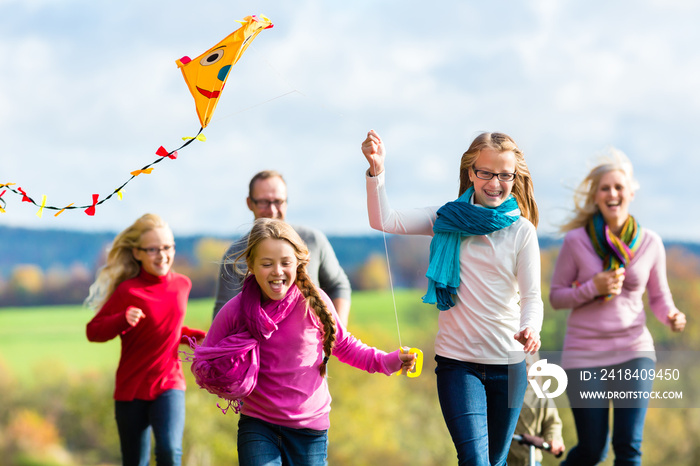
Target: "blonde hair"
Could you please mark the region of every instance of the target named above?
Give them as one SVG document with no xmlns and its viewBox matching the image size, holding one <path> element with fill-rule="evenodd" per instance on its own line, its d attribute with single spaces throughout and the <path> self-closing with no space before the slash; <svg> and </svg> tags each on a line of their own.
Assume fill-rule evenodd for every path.
<svg viewBox="0 0 700 466">
<path fill-rule="evenodd" d="M 323 327 L 323 345 L 325 356 L 320 368 L 320 375 L 325 377 L 328 358 L 331 354 L 336 341 L 337 328 L 335 320 L 311 279 L 307 273 L 306 268 L 310 257 L 308 248 L 295 230 L 287 223 L 279 219 L 261 218 L 255 220 L 253 227 L 250 232 L 246 249 L 236 257 L 236 263 L 245 258 L 249 273 L 251 272 L 257 246 L 266 239 L 286 240 L 293 248 L 297 261 L 296 278 L 295 283 L 305 298 L 308 309 L 312 309 L 320 321 Z"/>
<path fill-rule="evenodd" d="M 133 248 L 139 247 L 141 238 L 144 233 L 157 228 L 170 228 L 157 214 L 145 214 L 138 219 L 130 226 L 116 236 L 108 253 L 106 264 L 98 271 L 96 281 L 89 287 L 89 294 L 85 301 L 85 305 L 98 311 L 110 297 L 118 285 L 124 281 L 137 276 L 140 271 L 141 265 L 133 256 Z"/>
<path fill-rule="evenodd" d="M 639 184 L 635 179 L 633 175 L 633 168 L 631 163 L 627 156 L 621 151 L 613 147 L 610 147 L 600 155 L 597 163 L 590 171 L 574 192 L 574 210 L 572 218 L 560 227 L 560 231 L 563 233 L 586 225 L 591 218 L 598 212 L 598 207 L 595 201 L 595 196 L 598 190 L 602 177 L 606 174 L 613 171 L 620 171 L 626 176 L 630 189 L 634 192 L 639 189 Z"/>
<path fill-rule="evenodd" d="M 460 164 L 460 182 L 459 197 L 473 184 L 469 176 L 469 170 L 473 169 L 482 149 L 490 148 L 499 153 L 511 151 L 515 154 L 515 168 L 516 176 L 512 188 L 512 193 L 518 204 L 522 216 L 527 218 L 536 228 L 539 220 L 538 209 L 535 200 L 533 182 L 522 152 L 511 137 L 503 133 L 493 132 L 485 132 L 476 137 L 467 151 L 463 154 Z"/>
</svg>

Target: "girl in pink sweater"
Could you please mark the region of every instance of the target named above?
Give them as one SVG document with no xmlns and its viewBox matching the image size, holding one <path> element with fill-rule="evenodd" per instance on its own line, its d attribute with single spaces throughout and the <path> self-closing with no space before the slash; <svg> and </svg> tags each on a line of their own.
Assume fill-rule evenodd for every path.
<svg viewBox="0 0 700 466">
<path fill-rule="evenodd" d="M 312 283 L 306 271 L 309 255 L 307 248 L 294 229 L 281 220 L 263 218 L 256 220 L 249 237 L 247 249 L 235 260 L 246 260 L 248 272 L 241 292 L 227 303 L 216 316 L 202 346 L 195 347 L 192 370 L 199 385 L 229 401 L 229 406 L 240 412 L 238 436 L 238 456 L 241 465 L 283 464 L 326 465 L 330 404 L 331 400 L 325 375 L 329 357 L 331 353 L 343 362 L 371 373 L 380 372 L 389 375 L 400 370 L 409 370 L 414 364 L 415 354 L 403 354 L 398 350 L 389 354 L 364 344 L 348 333 L 341 323 L 330 299 Z"/>
<path fill-rule="evenodd" d="M 651 390 L 652 379 L 634 378 L 622 380 L 604 374 L 644 374 L 655 367 L 654 345 L 647 326 L 642 295 L 647 291 L 651 310 L 659 320 L 676 332 L 683 331 L 686 322 L 685 315 L 675 307 L 667 282 L 665 251 L 660 237 L 652 231 L 642 228 L 628 212 L 637 187 L 629 160 L 620 151 L 612 150 L 611 156 L 592 169 L 576 192 L 574 218 L 561 229 L 567 232 L 553 274 L 550 295 L 551 304 L 556 309 L 573 309 L 568 320 L 561 363 L 569 376 L 567 390 L 577 428 L 578 444 L 568 454 L 565 465 L 592 465 L 603 461 L 606 455 L 609 427 L 609 400 L 584 400 L 580 392 L 647 392 Z M 613 400 L 613 446 L 615 453 L 615 464 L 641 464 L 641 443 L 648 398 Z"/>
<path fill-rule="evenodd" d="M 93 342 L 104 342 L 117 337 L 121 339 L 121 356 L 116 375 L 115 402 L 115 415 L 120 439 L 123 465 L 149 465 L 151 430 L 155 438 L 157 465 L 181 465 L 182 444 L 185 416 L 185 381 L 178 352 L 179 343 L 187 343 L 187 338 L 203 339 L 205 332 L 183 326 L 191 282 L 186 276 L 175 273 L 171 269 L 175 253 L 175 245 L 172 230 L 155 214 L 146 214 L 116 237 L 109 253 L 106 265 L 101 269 L 85 303 L 99 311 L 87 325 L 87 339 Z"/>
</svg>

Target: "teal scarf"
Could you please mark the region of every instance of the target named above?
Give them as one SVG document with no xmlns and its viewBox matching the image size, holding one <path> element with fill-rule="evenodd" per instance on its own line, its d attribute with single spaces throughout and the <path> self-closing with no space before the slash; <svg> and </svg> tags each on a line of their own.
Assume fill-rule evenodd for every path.
<svg viewBox="0 0 700 466">
<path fill-rule="evenodd" d="M 520 217 L 517 202 L 512 195 L 497 208 L 487 208 L 469 203 L 475 189 L 471 187 L 455 201 L 443 205 L 437 212 L 437 217 L 433 229 L 435 234 L 431 242 L 429 267 L 426 275 L 429 280 L 427 294 L 422 298 L 424 303 L 437 304 L 437 308 L 442 311 L 447 310 L 455 305 L 452 295 L 455 294 L 460 282 L 460 250 L 462 237 L 468 236 L 485 235 L 511 225 Z"/>
</svg>

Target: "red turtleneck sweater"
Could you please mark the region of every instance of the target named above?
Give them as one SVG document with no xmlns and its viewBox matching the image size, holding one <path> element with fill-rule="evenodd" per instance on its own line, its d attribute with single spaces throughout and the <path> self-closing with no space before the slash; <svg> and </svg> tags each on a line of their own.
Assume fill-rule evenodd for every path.
<svg viewBox="0 0 700 466">
<path fill-rule="evenodd" d="M 142 270 L 138 276 L 121 283 L 96 315 L 87 325 L 87 339 L 93 342 L 105 342 L 118 336 L 122 339 L 120 360 L 116 375 L 115 400 L 121 401 L 142 400 L 153 400 L 165 391 L 171 389 L 185 390 L 185 382 L 177 345 L 187 342 L 184 337 L 204 338 L 205 332 L 183 326 L 191 282 L 188 277 L 172 272 L 164 276 L 154 276 Z M 126 320 L 126 312 L 129 307 L 139 307 L 146 315 L 132 328 Z"/>
</svg>

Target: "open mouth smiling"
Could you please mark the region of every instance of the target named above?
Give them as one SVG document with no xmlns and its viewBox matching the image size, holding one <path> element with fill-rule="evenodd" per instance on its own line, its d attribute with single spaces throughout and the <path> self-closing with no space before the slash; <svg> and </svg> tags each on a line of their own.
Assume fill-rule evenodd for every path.
<svg viewBox="0 0 700 466">
<path fill-rule="evenodd" d="M 269 281 L 270 287 L 274 292 L 280 292 L 286 284 L 286 280 L 280 279 L 276 279 L 274 280 Z"/>
</svg>

